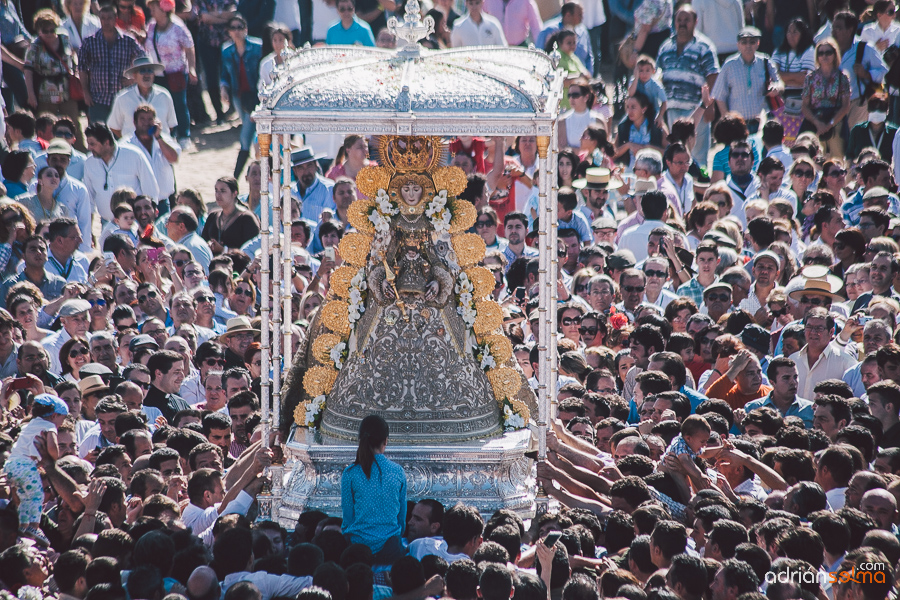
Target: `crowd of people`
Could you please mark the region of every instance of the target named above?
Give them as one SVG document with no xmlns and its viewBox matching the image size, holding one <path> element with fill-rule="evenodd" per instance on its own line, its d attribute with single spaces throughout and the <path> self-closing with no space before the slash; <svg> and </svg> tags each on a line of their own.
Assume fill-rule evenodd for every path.
<svg viewBox="0 0 900 600">
<path fill-rule="evenodd" d="M 812 0 L 568 1 L 546 22 L 535 0 L 436 0 L 421 7 L 436 22 L 427 47 L 530 45 L 557 54 L 566 78 L 556 153 L 558 172 L 558 408 L 535 476 L 551 508 L 527 522 L 507 509 L 484 515 L 472 506 L 409 497 L 403 468 L 392 461 L 387 426 L 375 415 L 362 421 L 358 457 L 342 476 L 342 516 L 308 509 L 290 530 L 258 518 L 257 499 L 287 432 L 262 440 L 260 310 L 273 295 L 261 286 L 262 170 L 251 113 L 284 57 L 282 50 L 307 43 L 394 46 L 386 17 L 403 14 L 405 3 L 344 0 L 210 0 L 22 5 L 0 0 L 5 117 L 0 211 L 0 596 L 19 599 L 132 600 L 358 600 L 446 598 L 454 600 L 738 600 L 881 600 L 898 597 L 900 558 L 900 200 L 897 195 L 900 110 L 900 29 L 893 0 Z M 467 173 L 463 198 L 478 210 L 473 232 L 481 235 L 515 359 L 533 387 L 538 387 L 538 139 L 448 138 L 451 163 Z M 291 346 L 284 360 L 296 354 L 327 296 L 351 202 L 362 197 L 355 182 L 375 139 L 310 135 L 291 152 Z M 232 122 L 241 143 L 236 162 L 207 191 L 177 185 L 174 166 L 204 126 Z M 602 49 L 630 30 L 616 55 Z"/>
</svg>

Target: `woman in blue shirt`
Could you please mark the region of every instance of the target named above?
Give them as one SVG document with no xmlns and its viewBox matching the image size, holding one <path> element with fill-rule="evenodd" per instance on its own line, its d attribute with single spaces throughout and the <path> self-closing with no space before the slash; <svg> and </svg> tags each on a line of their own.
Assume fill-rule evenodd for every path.
<svg viewBox="0 0 900 600">
<path fill-rule="evenodd" d="M 388 426 L 384 419 L 377 415 L 368 415 L 360 424 L 358 448 L 355 463 L 344 470 L 341 481 L 343 532 L 350 543 L 363 543 L 373 551 L 376 564 L 388 565 L 407 552 L 400 540 L 406 521 L 406 499 L 407 489 L 405 472 L 402 467 L 386 458 L 384 454 L 389 432 Z"/>
<path fill-rule="evenodd" d="M 649 98 L 641 92 L 636 92 L 625 101 L 626 117 L 620 122 L 616 143 L 616 150 L 613 158 L 618 162 L 628 162 L 628 169 L 633 169 L 636 154 L 639 150 L 650 147 L 662 153 L 663 137 L 663 131 L 655 125 L 656 115 L 655 110 Z"/>
</svg>

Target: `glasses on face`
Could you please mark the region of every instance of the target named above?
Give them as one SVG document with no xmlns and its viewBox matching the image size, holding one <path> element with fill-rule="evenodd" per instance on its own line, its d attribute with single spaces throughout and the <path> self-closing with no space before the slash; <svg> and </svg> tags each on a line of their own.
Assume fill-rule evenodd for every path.
<svg viewBox="0 0 900 600">
<path fill-rule="evenodd" d="M 193 270 L 191 271 L 185 271 L 185 277 L 202 277 L 203 273 L 199 271 Z"/>
<path fill-rule="evenodd" d="M 584 293 L 586 291 L 588 291 L 588 285 L 586 284 L 583 284 L 575 286 L 575 292 L 580 295 Z"/>
<path fill-rule="evenodd" d="M 94 306 L 104 307 L 108 304 L 105 300 L 105 299 L 99 298 L 101 299 L 88 300 L 89 304 L 93 307 Z"/>
<path fill-rule="evenodd" d="M 579 327 L 578 331 L 580 335 L 587 337 L 593 337 L 597 335 L 599 328 L 595 327 Z"/>
<path fill-rule="evenodd" d="M 654 270 L 646 270 L 644 272 L 647 277 L 667 277 L 668 273 L 664 271 Z"/>
<path fill-rule="evenodd" d="M 794 171 L 793 175 L 800 178 L 813 178 L 814 174 L 813 170 L 804 170 L 798 169 Z"/>
<path fill-rule="evenodd" d="M 245 29 L 245 26 L 242 24 L 233 24 L 229 26 L 229 30 L 236 31 L 240 31 Z"/>
<path fill-rule="evenodd" d="M 719 301 L 722 302 L 731 301 L 731 297 L 728 293 L 714 294 L 706 294 L 706 301 L 709 302 Z"/>
<path fill-rule="evenodd" d="M 208 366 L 212 367 L 219 366 L 224 366 L 226 361 L 224 359 L 212 358 L 208 358 L 203 361 Z"/>
<path fill-rule="evenodd" d="M 158 297 L 158 293 L 154 291 L 149 291 L 147 294 L 139 296 L 138 299 L 139 303 L 145 303 L 148 298 L 151 299 Z"/>
<path fill-rule="evenodd" d="M 153 68 L 139 68 L 138 73 L 142 75 L 147 75 L 147 74 L 151 75 L 155 75 L 155 72 Z"/>
<path fill-rule="evenodd" d="M 826 326 L 822 325 L 823 326 L 814 326 L 806 325 L 805 328 L 807 332 L 819 333 L 823 333 L 827 330 Z"/>
<path fill-rule="evenodd" d="M 70 358 L 76 358 L 80 356 L 84 356 L 89 354 L 89 350 L 83 347 L 81 348 L 71 348 L 68 354 Z"/>
<path fill-rule="evenodd" d="M 623 285 L 622 290 L 629 293 L 640 293 L 644 292 L 645 288 L 645 286 L 624 286 Z"/>
<path fill-rule="evenodd" d="M 58 131 L 54 133 L 55 137 L 58 137 L 66 139 L 70 139 L 75 137 L 73 133 L 68 131 Z"/>
<path fill-rule="evenodd" d="M 583 97 L 583 94 L 580 92 L 569 92 L 569 98 L 571 99 L 575 99 Z"/>
<path fill-rule="evenodd" d="M 570 318 L 562 318 L 562 325 L 565 326 L 579 325 L 582 321 L 581 317 L 574 317 Z"/>
<path fill-rule="evenodd" d="M 149 382 L 137 381 L 132 381 L 132 383 L 144 389 L 148 389 L 151 387 L 151 383 L 148 381 Z"/>
<path fill-rule="evenodd" d="M 825 305 L 825 300 L 821 298 L 817 297 L 811 297 L 801 296 L 800 301 L 801 304 L 808 304 L 812 306 L 816 306 L 817 307 Z"/>
<path fill-rule="evenodd" d="M 216 300 L 214 296 L 201 295 L 194 298 L 197 303 L 201 303 L 205 302 L 208 303 L 212 303 Z"/>
<path fill-rule="evenodd" d="M 173 264 L 177 267 L 179 268 L 184 266 L 188 261 L 183 259 L 179 259 L 177 260 L 173 260 Z"/>
<path fill-rule="evenodd" d="M 700 340 L 700 344 L 701 346 L 708 345 L 712 345 L 716 338 L 712 338 L 706 337 Z"/>
<path fill-rule="evenodd" d="M 234 294 L 237 295 L 243 295 L 249 298 L 252 297 L 252 292 L 251 290 L 239 287 L 234 290 Z"/>
<path fill-rule="evenodd" d="M 345 6 L 344 7 L 338 8 L 338 11 L 342 13 L 349 13 L 354 11 L 353 7 Z"/>
<path fill-rule="evenodd" d="M 41 29 L 40 33 L 43 34 L 49 35 L 50 34 L 55 34 L 57 29 L 53 28 L 43 28 L 45 29 Z"/>
<path fill-rule="evenodd" d="M 493 221 L 489 220 L 478 220 L 476 223 L 476 228 L 488 228 L 494 226 L 494 225 Z"/>
<path fill-rule="evenodd" d="M 846 176 L 847 171 L 843 169 L 834 169 L 829 172 L 827 176 L 830 177 L 842 177 Z"/>
<path fill-rule="evenodd" d="M 732 152 L 730 156 L 733 158 L 745 159 L 750 158 L 751 154 L 750 153 L 745 151 L 740 151 L 742 152 Z"/>
<path fill-rule="evenodd" d="M 120 324 L 116 325 L 116 328 L 118 332 L 124 331 L 128 329 L 136 327 L 136 323 L 122 323 L 124 324 Z"/>
<path fill-rule="evenodd" d="M 789 310 L 785 307 L 780 308 L 782 309 L 771 309 L 770 307 L 770 313 L 771 313 L 773 317 L 779 317 L 787 314 Z"/>
</svg>

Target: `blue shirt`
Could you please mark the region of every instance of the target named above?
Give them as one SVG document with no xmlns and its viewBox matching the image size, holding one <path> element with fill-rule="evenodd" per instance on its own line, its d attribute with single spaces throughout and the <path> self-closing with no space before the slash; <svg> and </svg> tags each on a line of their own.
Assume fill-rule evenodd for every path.
<svg viewBox="0 0 900 600">
<path fill-rule="evenodd" d="M 589 33 L 586 26 L 580 23 L 573 28 L 577 36 L 576 47 L 574 54 L 581 60 L 588 72 L 593 72 L 593 53 Z M 549 37 L 556 33 L 562 29 L 562 17 L 559 16 L 547 21 L 543 24 L 543 28 L 535 40 L 535 46 L 542 50 L 545 48 Z"/>
<path fill-rule="evenodd" d="M 294 183 L 292 187 L 292 196 L 301 201 L 302 208 L 301 213 L 301 218 L 317 223 L 322 212 L 325 208 L 329 208 L 336 215 L 336 206 L 333 199 L 332 189 L 334 184 L 333 181 L 317 174 L 315 183 L 306 190 L 305 195 L 301 195 L 298 187 L 298 183 Z"/>
<path fill-rule="evenodd" d="M 361 21 L 358 17 L 354 15 L 352 24 L 349 29 L 345 29 L 340 21 L 328 28 L 326 35 L 326 44 L 331 45 L 359 45 L 373 47 L 375 46 L 374 36 L 369 25 Z"/>
<path fill-rule="evenodd" d="M 558 220 L 558 230 L 561 231 L 565 229 L 573 229 L 577 232 L 581 242 L 588 242 L 589 243 L 593 241 L 593 236 L 590 224 L 587 219 L 581 211 L 574 210 L 568 222 L 562 220 Z"/>
<path fill-rule="evenodd" d="M 797 416 L 802 419 L 806 428 L 813 429 L 814 406 L 814 402 L 796 397 L 783 416 Z M 771 393 L 765 397 L 747 403 L 743 409 L 748 413 L 756 408 L 765 407 L 769 407 L 778 411 L 776 405 L 771 401 Z"/>
<path fill-rule="evenodd" d="M 379 552 L 389 538 L 401 535 L 406 524 L 407 494 L 407 484 L 406 475 L 402 467 L 386 458 L 383 454 L 376 454 L 368 479 L 360 465 L 351 465 L 343 471 L 341 482 L 342 531 L 349 539 L 351 543 L 361 543 L 366 545 L 374 552 Z"/>
</svg>

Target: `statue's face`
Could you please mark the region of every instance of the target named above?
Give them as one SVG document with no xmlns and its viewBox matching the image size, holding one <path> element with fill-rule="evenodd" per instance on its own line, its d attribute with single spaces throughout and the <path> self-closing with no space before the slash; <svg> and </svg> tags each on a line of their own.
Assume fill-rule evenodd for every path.
<svg viewBox="0 0 900 600">
<path fill-rule="evenodd" d="M 422 198 L 423 193 L 423 189 L 419 184 L 412 182 L 408 182 L 403 185 L 400 190 L 401 196 L 404 202 L 409 206 L 414 206 L 418 205 Z"/>
</svg>

